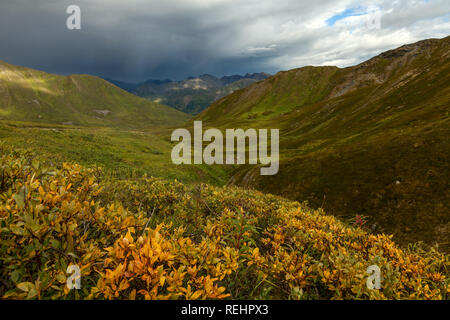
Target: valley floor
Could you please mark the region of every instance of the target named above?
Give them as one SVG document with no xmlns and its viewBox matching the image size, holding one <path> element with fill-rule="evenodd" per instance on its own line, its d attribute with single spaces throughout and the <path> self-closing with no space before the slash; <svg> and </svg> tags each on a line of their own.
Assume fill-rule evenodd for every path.
<svg viewBox="0 0 450 320">
<path fill-rule="evenodd" d="M 76 126 L 10 121 L 0 121 L 0 142 L 20 148 L 30 148 L 56 161 L 72 161 L 91 166 L 100 166 L 106 169 L 109 174 L 117 178 L 138 177 L 144 175 L 174 179 L 185 182 L 204 182 L 216 185 L 224 185 L 229 177 L 225 167 L 201 165 L 177 166 L 172 164 L 171 157 L 172 144 L 170 140 L 171 130 L 160 128 L 144 130 L 129 130 L 111 127 L 96 127 Z"/>
</svg>

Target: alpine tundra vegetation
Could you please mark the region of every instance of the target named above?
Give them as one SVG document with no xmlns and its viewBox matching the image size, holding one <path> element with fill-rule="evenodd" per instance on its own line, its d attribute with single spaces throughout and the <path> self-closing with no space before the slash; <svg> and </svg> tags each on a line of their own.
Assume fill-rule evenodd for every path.
<svg viewBox="0 0 450 320">
<path fill-rule="evenodd" d="M 306 67 L 282 72 L 223 97 L 194 118 L 170 107 L 135 96 L 102 79 L 86 75 L 60 76 L 0 62 L 0 297 L 4 299 L 449 299 L 449 165 L 450 37 L 422 41 L 385 52 L 359 65 L 345 68 L 331 67 Z M 173 163 L 171 158 L 178 145 L 170 136 L 176 128 L 194 128 L 194 162 L 185 164 Z M 280 129 L 271 133 L 271 156 L 244 144 L 269 129 Z M 231 159 L 231 145 L 220 148 L 229 128 L 239 128 L 244 137 Z M 67 282 L 78 267 L 80 272 L 80 289 L 70 291 Z M 368 286 L 368 270 L 379 272 L 381 279 Z M 262 175 L 261 169 L 276 169 L 277 175 Z M 216 161 L 204 163 L 204 151 Z M 206 130 L 195 133 L 199 120 Z M 211 142 L 210 149 L 203 149 L 203 142 Z"/>
<path fill-rule="evenodd" d="M 0 224 L 0 281 L 0 295 L 4 298 L 37 299 L 276 299 L 446 299 L 448 292 L 448 257 L 433 249 L 425 251 L 418 246 L 401 249 L 386 235 L 372 235 L 359 227 L 346 224 L 320 210 L 313 210 L 304 204 L 255 191 L 231 187 L 215 187 L 205 184 L 186 185 L 179 182 L 147 177 L 123 180 L 109 179 L 100 168 L 85 168 L 77 164 L 61 163 L 55 165 L 31 151 L 14 149 L 0 144 Z M 379 265 L 383 276 L 380 290 L 370 290 L 366 284 L 366 268 L 371 265 Z M 81 272 L 81 290 L 69 290 L 66 284 L 68 266 L 77 264 Z"/>
</svg>

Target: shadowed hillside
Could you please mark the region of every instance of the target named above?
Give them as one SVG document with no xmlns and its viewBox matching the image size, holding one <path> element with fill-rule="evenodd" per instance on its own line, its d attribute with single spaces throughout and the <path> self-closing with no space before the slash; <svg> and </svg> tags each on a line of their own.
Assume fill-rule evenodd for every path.
<svg viewBox="0 0 450 320">
<path fill-rule="evenodd" d="M 274 176 L 260 176 L 258 167 L 241 167 L 235 170 L 230 183 L 250 187 L 299 200 L 308 200 L 313 207 L 324 206 L 327 211 L 348 220 L 358 214 L 367 216 L 367 225 L 372 231 L 392 233 L 400 243 L 422 240 L 431 243 L 438 242 L 443 250 L 449 250 L 449 156 L 450 46 L 450 37 L 422 41 L 385 52 L 356 66 L 341 69 L 336 67 L 307 67 L 281 72 L 246 89 L 240 90 L 215 103 L 197 117 L 206 126 L 228 128 L 249 127 L 280 128 L 280 172 Z"/>
</svg>

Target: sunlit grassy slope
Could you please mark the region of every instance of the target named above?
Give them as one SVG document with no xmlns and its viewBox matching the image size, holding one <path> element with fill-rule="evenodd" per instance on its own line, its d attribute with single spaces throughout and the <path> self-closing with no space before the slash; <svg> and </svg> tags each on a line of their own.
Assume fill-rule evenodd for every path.
<svg viewBox="0 0 450 320">
<path fill-rule="evenodd" d="M 189 116 L 172 108 L 155 103 L 135 96 L 119 88 L 100 78 L 88 75 L 73 75 L 65 77 L 51 74 L 23 67 L 14 66 L 0 61 L 0 119 L 9 120 L 64 124 L 106 126 L 118 126 L 124 128 L 137 128 L 166 125 L 177 125 L 187 120 Z"/>
<path fill-rule="evenodd" d="M 387 235 L 372 235 L 356 226 L 346 224 L 320 210 L 313 210 L 302 204 L 259 192 L 231 187 L 220 188 L 202 184 L 185 185 L 176 181 L 148 178 L 118 180 L 107 176 L 99 168 L 87 169 L 75 164 L 54 163 L 35 153 L 0 144 L 0 297 L 12 299 L 448 299 L 448 257 L 434 250 L 424 252 L 416 245 L 402 250 Z M 69 290 L 66 284 L 68 265 L 77 265 L 81 271 L 81 289 Z M 368 289 L 366 269 L 375 264 L 381 269 L 381 289 Z"/>
<path fill-rule="evenodd" d="M 356 66 L 341 69 L 336 67 L 307 67 L 281 72 L 266 80 L 234 93 L 215 103 L 197 117 L 205 126 L 227 128 L 248 127 L 279 128 L 281 135 L 280 157 L 281 163 L 279 174 L 271 177 L 259 175 L 259 168 L 241 167 L 234 172 L 231 182 L 237 185 L 255 187 L 260 190 L 299 200 L 308 200 L 313 207 L 325 206 L 327 212 L 346 218 L 360 214 L 368 216 L 368 224 L 372 231 L 394 233 L 395 239 L 402 243 L 421 240 L 431 243 L 440 243 L 443 250 L 449 250 L 450 228 L 449 188 L 450 126 L 449 120 L 450 102 L 450 37 L 442 39 L 430 39 L 388 51 Z"/>
<path fill-rule="evenodd" d="M 224 185 L 228 178 L 227 172 L 224 167 L 203 165 L 190 165 L 178 166 L 173 164 L 171 160 L 171 151 L 173 144 L 170 140 L 171 131 L 164 128 L 141 130 L 129 130 L 112 127 L 93 127 L 60 125 L 39 123 L 0 121 L 0 142 L 19 148 L 29 147 L 55 161 L 70 161 L 92 166 L 102 166 L 108 174 L 117 178 L 125 178 L 138 177 L 144 175 L 169 178 L 185 182 L 192 182 L 201 181 L 217 185 Z"/>
<path fill-rule="evenodd" d="M 185 167 L 173 165 L 170 157 L 171 145 L 169 127 L 181 126 L 190 116 L 172 108 L 137 97 L 99 78 L 86 75 L 60 76 L 0 62 L 0 141 L 16 147 L 31 147 L 53 159 L 63 161 L 76 161 L 83 164 L 101 166 L 116 177 L 142 176 L 143 174 L 178 179 L 185 182 L 202 181 L 214 184 L 223 184 L 226 180 L 225 171 L 221 168 L 202 165 Z"/>
</svg>

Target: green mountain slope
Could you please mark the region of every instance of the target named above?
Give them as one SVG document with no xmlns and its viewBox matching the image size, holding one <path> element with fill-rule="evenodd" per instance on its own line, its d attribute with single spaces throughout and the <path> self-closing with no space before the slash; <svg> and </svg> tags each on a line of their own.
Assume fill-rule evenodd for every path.
<svg viewBox="0 0 450 320">
<path fill-rule="evenodd" d="M 237 91 L 215 103 L 196 118 L 204 121 L 204 126 L 226 128 L 249 127 L 280 128 L 280 172 L 274 176 L 260 176 L 258 168 L 248 166 L 236 169 L 230 183 L 250 187 L 299 200 L 308 200 L 313 207 L 324 206 L 327 211 L 343 218 L 349 218 L 359 214 L 367 216 L 368 225 L 372 231 L 393 233 L 398 241 L 404 243 L 421 240 L 431 243 L 438 242 L 445 251 L 449 249 L 449 187 L 450 125 L 449 121 L 450 89 L 450 36 L 443 39 L 431 39 L 404 46 L 384 53 L 356 66 L 341 69 L 336 67 L 308 67 L 282 72 L 242 90 Z"/>
<path fill-rule="evenodd" d="M 142 99 L 120 89 L 106 81 L 97 77 L 86 75 L 59 76 L 23 67 L 14 66 L 0 61 L 0 119 L 9 120 L 66 124 L 103 126 L 138 127 L 148 127 L 158 125 L 176 125 L 182 123 L 190 117 L 186 114 L 162 105 Z"/>
</svg>

